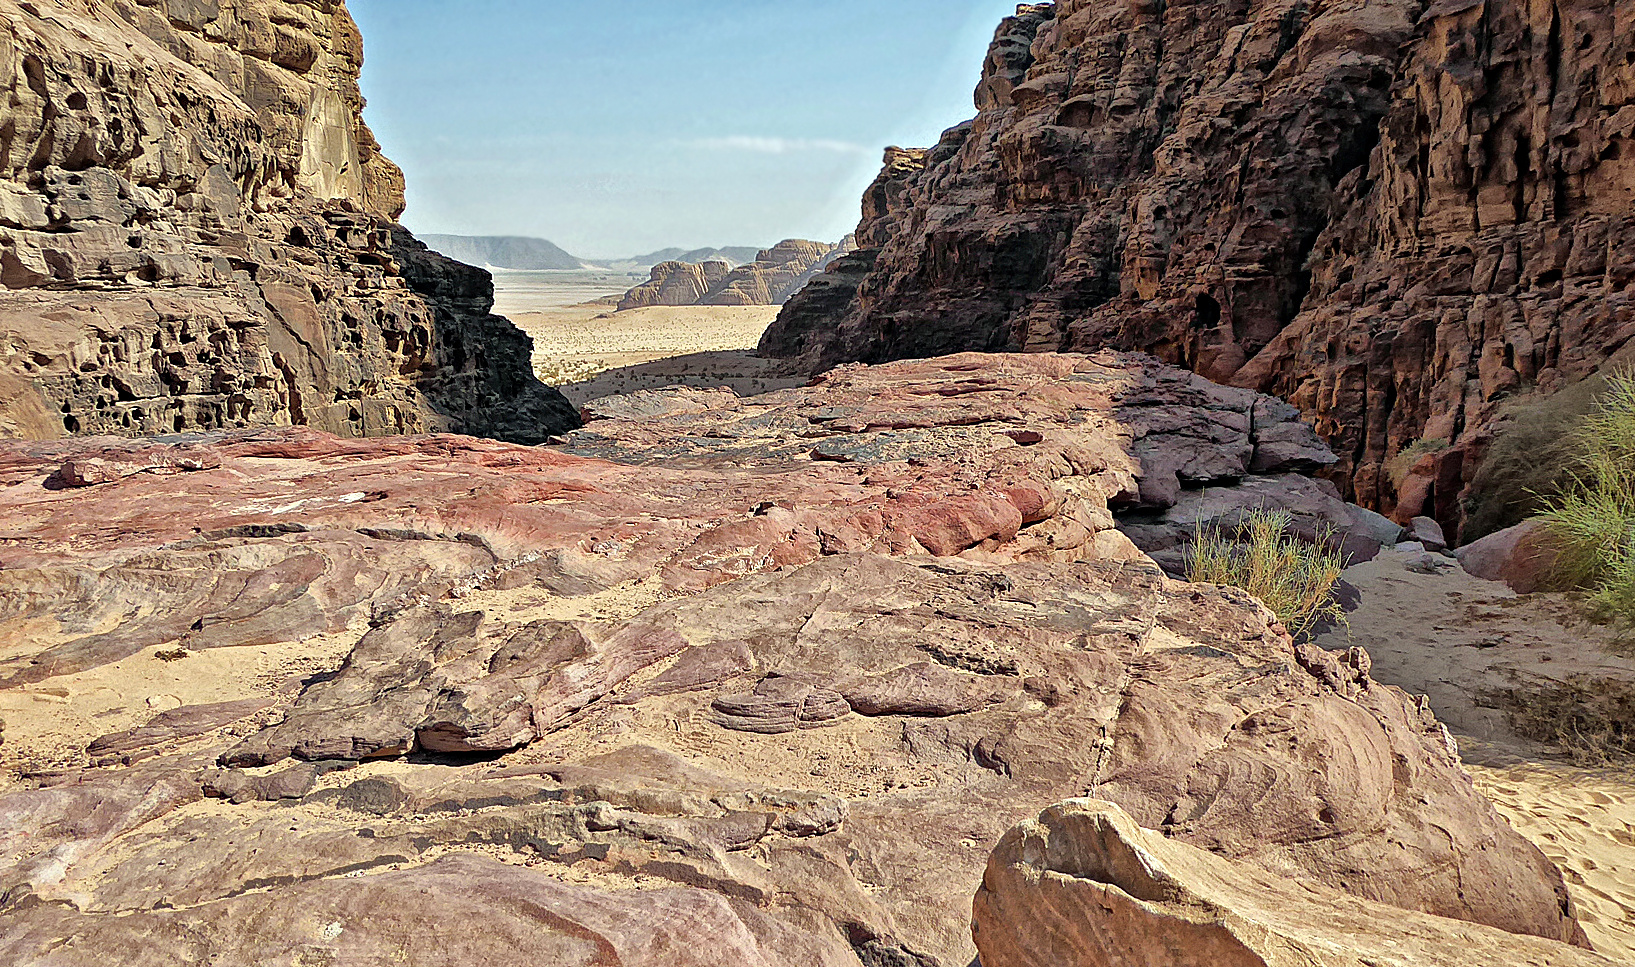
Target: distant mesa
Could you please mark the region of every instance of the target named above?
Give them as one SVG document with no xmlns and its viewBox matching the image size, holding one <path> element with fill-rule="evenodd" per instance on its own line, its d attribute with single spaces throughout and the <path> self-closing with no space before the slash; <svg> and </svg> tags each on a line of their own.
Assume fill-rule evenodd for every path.
<svg viewBox="0 0 1635 967">
<path fill-rule="evenodd" d="M 531 237 L 507 236 L 471 236 L 426 234 L 420 237 L 429 247 L 457 261 L 489 268 L 536 271 L 592 269 L 596 266 L 567 252 L 548 240 Z"/>
<path fill-rule="evenodd" d="M 597 263 L 611 269 L 623 271 L 648 271 L 660 263 L 677 262 L 697 265 L 707 262 L 722 262 L 733 268 L 756 260 L 762 250 L 754 246 L 729 246 L 720 248 L 701 248 L 686 250 L 676 247 L 667 248 L 643 255 L 624 259 L 604 260 Z"/>
<path fill-rule="evenodd" d="M 628 291 L 618 305 L 619 311 L 654 306 L 728 306 L 781 305 L 833 262 L 856 248 L 853 236 L 848 236 L 836 245 L 798 239 L 786 240 L 756 254 L 753 261 L 735 267 L 722 259 L 695 263 L 677 259 L 654 264 L 649 281 Z"/>
</svg>

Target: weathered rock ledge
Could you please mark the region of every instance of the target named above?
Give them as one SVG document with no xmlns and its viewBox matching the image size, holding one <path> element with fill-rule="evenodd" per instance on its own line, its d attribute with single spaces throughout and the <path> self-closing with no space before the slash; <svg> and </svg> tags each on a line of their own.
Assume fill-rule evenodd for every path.
<svg viewBox="0 0 1635 967">
<path fill-rule="evenodd" d="M 1558 389 L 1629 359 L 1635 305 L 1635 1 L 1577 0 L 1550 4 L 1401 0 L 1312 4 L 1290 0 L 1132 4 L 1066 0 L 1022 6 L 998 28 L 974 98 L 978 114 L 925 152 L 888 151 L 886 169 L 864 197 L 859 249 L 789 303 L 760 346 L 765 355 L 871 361 L 963 351 L 1140 349 L 1219 381 L 1274 393 L 1298 406 L 1341 457 L 1334 474 L 1350 499 L 1405 520 L 1427 513 L 1456 535 L 1462 499 L 1507 404 Z M 1445 442 L 1411 493 L 1397 493 L 1385 463 L 1417 440 Z"/>
</svg>

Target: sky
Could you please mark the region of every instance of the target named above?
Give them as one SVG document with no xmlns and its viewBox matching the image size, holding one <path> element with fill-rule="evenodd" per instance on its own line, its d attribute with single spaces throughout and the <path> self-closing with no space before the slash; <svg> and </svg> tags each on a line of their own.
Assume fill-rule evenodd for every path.
<svg viewBox="0 0 1635 967">
<path fill-rule="evenodd" d="M 365 40 L 365 116 L 388 156 L 404 168 L 409 186 L 404 224 L 419 233 L 545 237 L 584 259 L 627 257 L 671 246 L 769 245 L 790 236 L 835 241 L 856 226 L 862 192 L 877 172 L 885 145 L 930 146 L 942 131 L 975 115 L 971 99 L 989 39 L 1017 0 L 476 0 L 350 0 Z"/>
</svg>

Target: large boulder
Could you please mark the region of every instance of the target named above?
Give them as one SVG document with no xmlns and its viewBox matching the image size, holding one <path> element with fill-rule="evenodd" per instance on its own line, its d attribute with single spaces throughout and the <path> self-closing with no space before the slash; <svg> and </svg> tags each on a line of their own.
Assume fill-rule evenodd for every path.
<svg viewBox="0 0 1635 967">
<path fill-rule="evenodd" d="M 995 850 L 974 903 L 973 931 L 984 967 L 1194 967 L 1460 967 L 1471 964 L 1503 964 L 1512 967 L 1610 967 L 1616 962 L 1574 947 L 1388 907 L 1313 884 L 1291 881 L 1144 830 L 1114 804 L 1085 799 L 1060 803 L 1008 833 Z"/>
</svg>

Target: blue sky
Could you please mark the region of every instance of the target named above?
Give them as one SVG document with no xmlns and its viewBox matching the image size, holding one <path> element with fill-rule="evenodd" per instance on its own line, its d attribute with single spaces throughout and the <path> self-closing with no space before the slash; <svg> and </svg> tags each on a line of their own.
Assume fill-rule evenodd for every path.
<svg viewBox="0 0 1635 967">
<path fill-rule="evenodd" d="M 613 3 L 512 0 L 350 0 L 365 39 L 366 119 L 408 179 L 407 226 L 425 233 L 536 235 L 586 258 L 628 256 L 668 246 L 768 245 L 788 236 L 835 240 L 856 225 L 860 194 L 877 170 L 884 145 L 929 146 L 943 129 L 973 116 L 971 96 L 992 31 L 1016 0 L 623 0 Z"/>
</svg>

